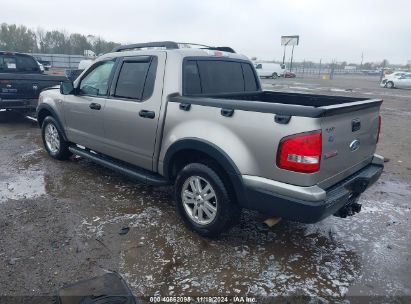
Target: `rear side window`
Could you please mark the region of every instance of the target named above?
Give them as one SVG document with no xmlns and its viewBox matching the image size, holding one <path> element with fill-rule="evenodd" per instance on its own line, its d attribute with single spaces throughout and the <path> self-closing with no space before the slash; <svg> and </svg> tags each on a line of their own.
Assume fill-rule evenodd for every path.
<svg viewBox="0 0 411 304">
<path fill-rule="evenodd" d="M 252 91 L 256 91 L 258 87 L 253 69 L 249 63 L 244 63 L 236 61 L 220 60 L 189 60 L 184 63 L 183 71 L 184 95 L 203 94 L 236 93 L 239 92 Z"/>
<path fill-rule="evenodd" d="M 153 91 L 154 87 L 157 63 L 157 59 L 156 57 L 149 61 L 124 61 L 121 67 L 118 78 L 114 94 L 115 97 L 130 99 L 134 99 L 140 101 L 144 100 L 150 97 Z"/>
<path fill-rule="evenodd" d="M 16 59 L 14 56 L 0 55 L 0 71 L 5 72 L 17 71 L 16 70 L 17 68 Z"/>
</svg>

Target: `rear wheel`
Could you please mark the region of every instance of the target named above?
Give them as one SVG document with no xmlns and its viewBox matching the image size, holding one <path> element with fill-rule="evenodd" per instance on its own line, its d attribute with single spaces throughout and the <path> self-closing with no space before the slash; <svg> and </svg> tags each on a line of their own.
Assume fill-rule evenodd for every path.
<svg viewBox="0 0 411 304">
<path fill-rule="evenodd" d="M 277 73 L 273 73 L 272 76 L 273 79 L 277 79 L 278 78 L 278 74 Z"/>
<path fill-rule="evenodd" d="M 386 87 L 391 89 L 394 88 L 394 83 L 392 81 L 388 81 L 386 84 Z"/>
<path fill-rule="evenodd" d="M 241 210 L 232 200 L 232 195 L 228 186 L 224 183 L 222 178 L 217 174 L 216 170 L 207 165 L 199 163 L 192 163 L 187 165 L 181 170 L 176 179 L 175 192 L 177 210 L 187 225 L 192 229 L 202 235 L 210 237 L 215 236 L 228 229 L 239 219 Z"/>
<path fill-rule="evenodd" d="M 45 148 L 49 155 L 54 158 L 59 160 L 63 160 L 67 159 L 72 155 L 68 148 L 70 144 L 64 140 L 62 131 L 61 131 L 57 122 L 52 116 L 47 116 L 44 120 L 42 124 L 42 137 Z"/>
</svg>

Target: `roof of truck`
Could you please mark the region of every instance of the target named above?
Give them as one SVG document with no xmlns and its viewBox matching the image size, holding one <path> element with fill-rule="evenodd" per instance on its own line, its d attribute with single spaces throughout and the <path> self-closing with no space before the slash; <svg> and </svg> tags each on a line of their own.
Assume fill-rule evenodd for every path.
<svg viewBox="0 0 411 304">
<path fill-rule="evenodd" d="M 247 60 L 249 59 L 245 56 L 237 53 L 230 47 L 212 47 L 204 45 L 189 43 L 180 43 L 169 41 L 164 41 L 160 42 L 139 43 L 121 46 L 114 49 L 113 52 L 104 55 L 100 58 L 127 56 L 136 56 L 144 54 L 154 54 L 157 52 L 164 52 L 178 54 L 182 57 L 203 56 L 229 58 Z"/>
</svg>

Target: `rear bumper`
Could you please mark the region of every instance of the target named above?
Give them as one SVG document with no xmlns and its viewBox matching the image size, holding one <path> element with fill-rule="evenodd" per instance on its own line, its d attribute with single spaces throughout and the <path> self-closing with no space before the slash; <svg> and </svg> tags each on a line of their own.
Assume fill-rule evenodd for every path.
<svg viewBox="0 0 411 304">
<path fill-rule="evenodd" d="M 38 101 L 37 99 L 1 99 L 0 97 L 0 109 L 36 109 Z"/>
<path fill-rule="evenodd" d="M 379 163 L 378 164 L 372 163 L 335 185 L 325 190 L 313 187 L 302 187 L 292 186 L 300 189 L 299 193 L 295 191 L 293 196 L 290 194 L 296 189 L 287 189 L 281 193 L 270 191 L 265 183 L 251 182 L 249 177 L 243 178 L 246 200 L 245 207 L 251 209 L 257 210 L 265 214 L 284 218 L 285 219 L 306 223 L 315 223 L 336 212 L 343 207 L 351 203 L 363 192 L 370 186 L 378 180 L 383 170 L 383 164 Z"/>
</svg>

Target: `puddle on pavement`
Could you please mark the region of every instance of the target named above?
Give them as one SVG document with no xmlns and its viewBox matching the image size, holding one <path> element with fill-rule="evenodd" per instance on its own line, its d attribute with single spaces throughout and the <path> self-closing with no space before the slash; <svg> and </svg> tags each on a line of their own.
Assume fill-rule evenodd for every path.
<svg viewBox="0 0 411 304">
<path fill-rule="evenodd" d="M 3 175 L 0 184 L 0 202 L 10 199 L 14 199 L 15 200 L 19 199 L 32 198 L 39 196 L 46 193 L 44 183 L 44 175 L 42 171 L 29 171 L 22 175 L 14 176 L 10 178 Z"/>
</svg>

